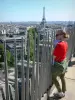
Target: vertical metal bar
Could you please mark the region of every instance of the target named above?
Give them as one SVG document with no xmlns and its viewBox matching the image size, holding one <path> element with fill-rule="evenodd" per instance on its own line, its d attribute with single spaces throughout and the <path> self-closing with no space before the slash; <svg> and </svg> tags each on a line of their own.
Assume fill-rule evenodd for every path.
<svg viewBox="0 0 75 100">
<path fill-rule="evenodd" d="M 47 91 L 48 85 L 48 30 L 46 33 L 46 67 L 45 65 L 46 69 L 46 77 L 45 84 L 46 82 L 46 87 L 45 91 Z"/>
<path fill-rule="evenodd" d="M 47 44 L 46 35 L 46 31 L 45 34 L 45 41 L 44 54 L 44 94 L 46 91 L 46 81 L 47 83 L 46 78 L 46 74 L 47 76 L 46 72 L 47 68 L 46 61 L 46 42 Z"/>
<path fill-rule="evenodd" d="M 37 63 L 36 68 L 36 82 L 35 95 L 35 100 L 39 99 L 38 98 L 38 94 L 39 86 L 39 35 L 38 33 L 38 37 L 37 46 L 37 61 L 36 65 Z"/>
<path fill-rule="evenodd" d="M 4 91 L 2 86 L 0 89 L 2 97 L 2 100 L 6 100 L 5 97 Z"/>
<path fill-rule="evenodd" d="M 39 61 L 39 82 L 38 95 L 38 100 L 41 100 L 41 96 L 42 92 L 41 94 L 42 90 L 41 92 L 42 86 L 42 70 L 41 59 Z M 38 32 L 39 37 L 38 35 L 39 39 L 39 56 L 40 58 L 42 54 L 40 54 L 41 50 L 40 45 L 40 34 Z"/>
<path fill-rule="evenodd" d="M 69 57 L 67 57 L 69 61 L 71 60 L 71 56 L 72 48 L 72 35 L 70 35 L 70 40 L 69 38 L 68 42 L 69 47 L 68 54 L 67 56 Z"/>
<path fill-rule="evenodd" d="M 73 44 L 75 39 L 75 27 L 73 23 Z M 73 57 L 75 54 L 75 45 L 74 43 L 73 45 Z"/>
<path fill-rule="evenodd" d="M 43 70 L 43 58 L 44 56 L 43 55 L 44 54 L 44 42 L 42 43 L 41 48 L 39 48 L 39 52 L 41 50 L 41 53 L 40 56 L 41 58 L 40 58 L 40 65 L 39 65 L 39 98 L 38 99 L 41 100 L 41 97 L 43 96 L 43 86 L 44 84 L 43 83 L 45 83 L 43 82 L 43 78 L 44 78 L 43 73 L 44 70 Z M 39 43 L 41 43 L 40 38 L 39 38 Z M 39 36 L 40 37 L 40 35 Z M 44 37 L 43 38 L 44 38 Z M 44 40 L 43 40 L 44 41 Z"/>
<path fill-rule="evenodd" d="M 40 66 L 40 77 L 39 81 L 40 79 L 39 84 L 39 100 L 41 100 L 42 92 L 41 88 L 42 90 L 42 84 L 43 86 L 42 81 L 42 66 Z"/>
<path fill-rule="evenodd" d="M 48 80 L 47 84 L 48 82 L 47 86 L 49 87 L 50 83 L 49 79 L 50 81 L 50 58 L 49 60 L 50 56 L 50 54 L 49 47 L 50 49 L 49 37 L 49 31 L 48 33 Z"/>
<path fill-rule="evenodd" d="M 50 59 L 51 63 L 50 64 L 52 63 L 53 59 L 52 55 L 53 47 L 53 35 L 54 31 L 52 29 L 51 36 L 51 43 L 50 50 L 51 48 Z"/>
<path fill-rule="evenodd" d="M 27 64 L 26 77 L 26 100 L 29 100 L 29 65 L 30 53 L 30 41 L 29 34 L 28 32 L 27 41 Z"/>
<path fill-rule="evenodd" d="M 74 34 L 74 27 L 71 33 L 72 33 L 72 36 L 71 45 L 72 46 L 71 49 L 70 53 L 71 52 L 70 56 L 71 58 L 74 50 L 74 43 L 73 45 L 75 37 Z"/>
<path fill-rule="evenodd" d="M 43 58 L 43 54 L 41 54 L 41 59 L 40 72 L 40 82 L 39 93 L 40 91 L 39 96 L 39 100 L 41 100 L 41 99 L 43 92 L 42 94 L 43 90 L 43 65 L 42 58 L 43 60 L 42 56 Z M 43 47 L 42 50 L 43 51 Z M 44 52 L 42 52 L 42 53 L 43 53 Z"/>
<path fill-rule="evenodd" d="M 32 84 L 31 89 L 31 100 L 35 100 L 34 97 L 35 96 L 34 91 L 35 91 L 34 88 L 35 76 L 35 72 L 34 74 L 35 70 L 35 60 L 36 50 L 35 52 L 36 48 L 36 32 L 34 35 L 34 51 L 33 58 L 33 62 L 32 75 L 32 79 L 31 86 Z"/>
<path fill-rule="evenodd" d="M 46 82 L 47 90 L 49 86 L 48 83 L 49 85 L 48 81 L 50 77 L 49 76 L 49 65 L 48 67 L 49 60 L 49 56 L 48 58 L 49 54 L 49 48 L 48 44 L 49 40 L 48 37 L 49 39 L 49 31 L 48 29 L 47 36 L 47 46 L 46 50 L 47 48 L 46 52 L 47 50 L 47 55 L 46 59 L 47 69 L 46 74 L 47 72 L 47 78 L 46 76 L 47 80 L 47 84 Z"/>
<path fill-rule="evenodd" d="M 15 65 L 14 63 L 15 67 L 15 100 L 19 100 L 19 99 L 18 86 L 18 75 L 17 62 L 17 56 L 16 43 L 16 39 L 14 42 L 14 61 Z"/>
<path fill-rule="evenodd" d="M 45 66 L 44 67 L 45 61 L 45 28 L 44 30 L 43 41 L 43 45 L 42 58 L 42 63 L 43 71 L 42 76 L 43 80 L 42 91 L 42 95 L 44 95 L 44 87 L 45 83 L 44 82 L 44 78 Z"/>
<path fill-rule="evenodd" d="M 49 40 L 49 36 L 50 36 L 48 31 L 48 61 L 49 59 L 49 53 L 50 55 L 49 51 L 50 53 L 49 49 L 49 45 L 50 45 Z"/>
<path fill-rule="evenodd" d="M 46 42 L 47 40 L 46 45 L 46 67 L 45 65 L 46 69 L 46 87 L 45 91 L 47 91 L 48 85 L 48 32 L 47 30 L 46 37 Z"/>
<path fill-rule="evenodd" d="M 4 41 L 4 58 L 5 70 L 5 82 L 6 94 L 6 100 L 9 100 L 9 89 L 8 76 L 8 72 L 7 59 L 6 46 L 6 41 Z"/>
<path fill-rule="evenodd" d="M 44 90 L 43 90 L 45 94 L 46 90 L 46 85 L 47 77 L 46 79 L 47 75 L 46 72 L 47 68 L 46 61 L 46 53 L 47 53 L 46 49 L 47 45 L 46 32 L 44 34 L 44 66 L 43 64 L 44 68 Z"/>
<path fill-rule="evenodd" d="M 52 76 L 51 71 L 51 67 L 53 60 L 52 56 L 53 44 L 53 30 L 51 30 L 51 42 L 50 40 L 51 43 L 50 48 L 49 61 L 50 61 L 49 64 L 49 72 L 50 70 L 49 76 Z M 50 77 L 49 83 L 51 83 L 52 77 Z"/>
<path fill-rule="evenodd" d="M 22 56 L 21 54 L 22 60 L 22 89 L 21 100 L 25 100 L 25 77 L 24 70 L 25 72 L 24 65 L 24 54 L 23 41 L 23 36 L 22 38 Z"/>
<path fill-rule="evenodd" d="M 43 57 L 44 49 L 44 36 L 43 39 L 42 50 L 41 63 L 41 81 L 42 79 L 41 83 L 41 96 L 43 95 L 43 85 L 45 84 L 42 84 L 43 82 L 43 76 L 44 78 L 43 73 L 43 59 L 44 55 Z"/>
<path fill-rule="evenodd" d="M 9 87 L 10 99 L 10 100 L 14 100 L 12 92 L 12 85 L 10 83 Z"/>
<path fill-rule="evenodd" d="M 27 54 L 26 50 L 27 40 L 27 28 L 26 30 L 24 39 L 25 47 L 25 54 Z"/>
<path fill-rule="evenodd" d="M 51 68 L 52 63 L 51 65 L 52 62 L 52 53 L 51 55 L 52 49 L 53 42 L 52 44 L 53 37 L 52 33 L 53 35 L 53 33 L 51 29 L 48 33 L 48 83 L 47 81 L 48 85 L 47 83 L 48 88 L 46 89 L 49 89 L 50 86 L 52 81 Z M 48 90 L 47 92 L 48 97 L 50 93 Z"/>
<path fill-rule="evenodd" d="M 45 60 L 44 54 L 45 55 L 44 53 L 45 53 L 45 32 L 44 32 L 44 37 L 43 37 L 43 59 L 42 59 L 42 62 L 43 62 L 43 74 L 42 75 L 43 75 L 43 87 L 42 87 L 42 95 L 44 95 L 44 63 L 45 63 L 44 60 Z M 44 30 L 45 31 L 45 30 Z"/>
</svg>

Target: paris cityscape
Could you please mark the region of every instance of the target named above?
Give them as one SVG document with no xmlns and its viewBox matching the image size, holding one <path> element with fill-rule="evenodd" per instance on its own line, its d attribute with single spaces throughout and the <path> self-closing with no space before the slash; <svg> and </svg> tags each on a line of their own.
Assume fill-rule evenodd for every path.
<svg viewBox="0 0 75 100">
<path fill-rule="evenodd" d="M 53 44 L 52 44 L 55 38 L 56 32 L 58 30 L 63 30 L 72 36 L 69 43 L 70 45 L 70 50 L 68 56 L 69 58 L 72 57 L 73 50 L 71 50 L 73 48 L 75 51 L 75 47 L 73 46 L 72 39 L 73 37 L 73 43 L 74 41 L 74 37 L 75 25 L 75 21 L 73 20 L 50 20 L 52 21 L 47 20 L 46 12 L 47 12 L 46 8 L 44 5 L 41 10 L 41 21 L 35 20 L 37 21 L 16 21 L 10 20 L 4 21 L 0 21 L 0 100 L 42 100 L 42 99 L 39 99 L 45 96 L 42 96 L 48 89 L 51 85 L 51 72 L 48 72 L 49 69 L 50 71 L 50 67 L 48 65 L 47 59 L 50 54 L 50 57 L 51 57 L 52 48 Z M 40 80 L 43 80 L 44 85 L 42 85 L 42 81 Z M 49 58 L 49 61 L 51 61 L 51 59 L 53 58 Z M 65 100 L 70 100 L 71 99 L 67 99 Z M 34 17 L 33 15 L 33 19 L 35 19 Z M 44 99 L 43 100 L 47 100 L 48 99 Z M 52 99 L 50 100 L 54 100 L 56 99 Z M 47 68 L 44 67 L 47 66 Z M 51 64 L 50 62 L 48 63 Z M 66 99 L 62 99 L 64 100 Z M 72 100 L 74 100 L 73 98 Z M 48 82 L 50 83 L 47 83 Z"/>
</svg>

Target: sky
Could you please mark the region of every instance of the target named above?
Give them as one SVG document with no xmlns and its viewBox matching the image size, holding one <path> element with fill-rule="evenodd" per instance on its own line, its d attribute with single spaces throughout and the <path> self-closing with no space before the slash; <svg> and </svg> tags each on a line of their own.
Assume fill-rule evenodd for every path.
<svg viewBox="0 0 75 100">
<path fill-rule="evenodd" d="M 0 0 L 0 22 L 8 22 L 13 21 L 11 22 L 15 21 L 13 22 L 17 21 L 15 22 L 19 21 L 17 22 L 24 21 L 41 21 L 43 16 L 43 7 L 45 7 L 45 13 L 46 21 L 75 21 L 75 0 Z"/>
</svg>

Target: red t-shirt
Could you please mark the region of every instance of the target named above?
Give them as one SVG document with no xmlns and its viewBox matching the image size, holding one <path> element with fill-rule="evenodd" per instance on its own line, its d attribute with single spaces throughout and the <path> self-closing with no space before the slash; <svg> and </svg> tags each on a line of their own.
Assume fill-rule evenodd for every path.
<svg viewBox="0 0 75 100">
<path fill-rule="evenodd" d="M 66 57 L 67 51 L 68 50 L 68 46 L 67 42 L 63 41 L 62 41 L 58 43 L 55 48 L 53 52 L 53 55 L 57 57 L 54 59 L 54 60 L 58 62 L 59 62 L 63 61 Z"/>
</svg>

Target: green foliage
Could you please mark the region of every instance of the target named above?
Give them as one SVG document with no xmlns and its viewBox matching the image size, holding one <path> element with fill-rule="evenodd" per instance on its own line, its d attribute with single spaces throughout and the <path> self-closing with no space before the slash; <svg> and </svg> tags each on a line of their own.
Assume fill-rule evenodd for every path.
<svg viewBox="0 0 75 100">
<path fill-rule="evenodd" d="M 7 63 L 9 67 L 15 66 L 14 65 L 14 58 L 11 53 L 7 50 Z M 2 44 L 0 44 L 0 63 L 3 62 L 4 62 L 4 45 Z"/>
<path fill-rule="evenodd" d="M 0 44 L 0 62 L 3 62 L 4 60 L 4 51 L 3 53 L 4 49 L 4 48 L 2 44 Z"/>
<path fill-rule="evenodd" d="M 9 68 L 10 66 L 13 67 L 14 65 L 14 56 L 12 55 L 11 54 L 10 59 L 8 62 Z"/>
<path fill-rule="evenodd" d="M 37 39 L 37 33 L 36 28 L 30 28 L 28 31 L 30 42 L 30 60 L 33 60 L 33 56 L 34 48 L 34 41 L 35 35 Z"/>
</svg>

